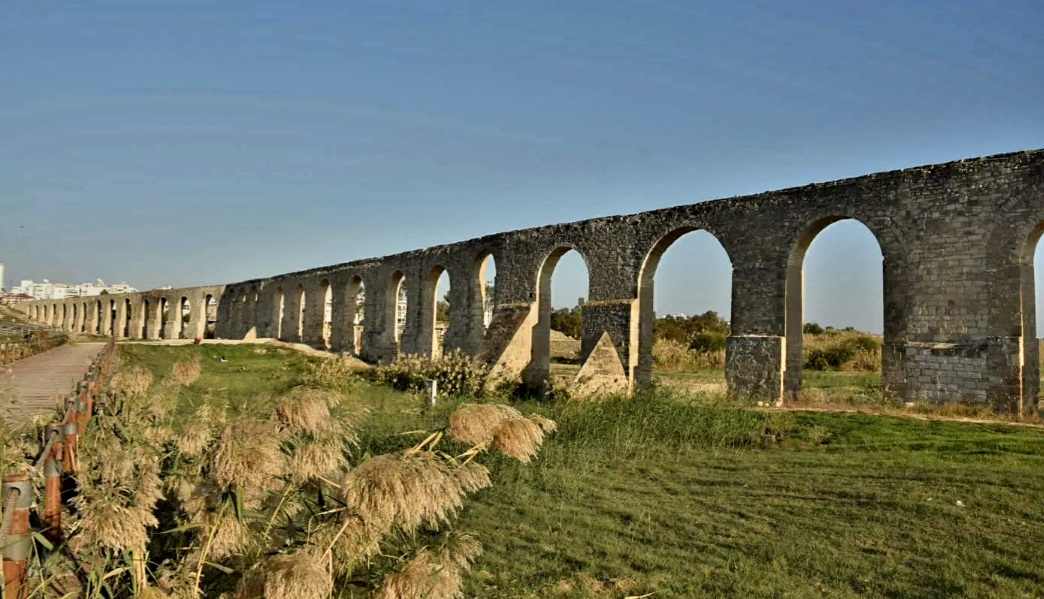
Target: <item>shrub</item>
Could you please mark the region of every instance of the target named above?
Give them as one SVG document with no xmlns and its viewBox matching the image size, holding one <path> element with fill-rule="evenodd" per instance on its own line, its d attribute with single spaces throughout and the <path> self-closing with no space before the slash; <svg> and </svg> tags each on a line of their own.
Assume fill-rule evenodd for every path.
<svg viewBox="0 0 1044 599">
<path fill-rule="evenodd" d="M 403 356 L 393 363 L 376 367 L 370 372 L 374 380 L 400 390 L 417 391 L 422 390 L 428 380 L 436 380 L 440 394 L 478 397 L 483 395 L 488 368 L 485 364 L 455 349 L 436 359 L 413 355 Z"/>
<path fill-rule="evenodd" d="M 823 327 L 817 323 L 813 322 L 803 324 L 802 331 L 804 334 L 815 335 L 820 335 L 824 333 Z"/>
<path fill-rule="evenodd" d="M 822 335 L 804 335 L 805 353 L 805 368 L 816 370 L 851 370 L 872 371 L 881 369 L 881 342 L 878 337 L 855 331 L 841 331 L 828 328 Z"/>
<path fill-rule="evenodd" d="M 726 346 L 726 334 L 715 332 L 701 332 L 694 335 L 689 344 L 689 349 L 699 352 L 713 352 L 724 351 Z"/>
<path fill-rule="evenodd" d="M 683 343 L 669 339 L 657 339 L 654 343 L 652 353 L 655 367 L 663 370 L 678 371 L 724 368 L 725 358 L 724 348 L 716 350 L 699 351 L 691 350 Z"/>
</svg>

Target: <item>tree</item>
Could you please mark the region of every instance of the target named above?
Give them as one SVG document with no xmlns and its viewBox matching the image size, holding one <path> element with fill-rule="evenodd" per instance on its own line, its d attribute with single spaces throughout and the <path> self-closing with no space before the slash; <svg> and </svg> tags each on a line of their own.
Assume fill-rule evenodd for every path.
<svg viewBox="0 0 1044 599">
<path fill-rule="evenodd" d="M 553 330 L 559 331 L 566 335 L 575 339 L 581 338 L 582 322 L 582 309 L 579 305 L 573 308 L 562 308 L 551 312 L 550 327 Z"/>
<path fill-rule="evenodd" d="M 449 309 L 450 307 L 448 302 L 444 300 L 441 300 L 436 303 L 436 322 L 448 322 L 449 318 Z"/>
</svg>

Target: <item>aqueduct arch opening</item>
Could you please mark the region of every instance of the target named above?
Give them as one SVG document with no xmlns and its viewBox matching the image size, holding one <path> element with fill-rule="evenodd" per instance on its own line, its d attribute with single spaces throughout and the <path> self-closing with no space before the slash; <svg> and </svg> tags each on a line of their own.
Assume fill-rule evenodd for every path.
<svg viewBox="0 0 1044 599">
<path fill-rule="evenodd" d="M 320 341 L 323 349 L 331 349 L 333 341 L 333 313 L 335 298 L 333 289 L 328 278 L 325 278 L 320 281 L 320 296 L 322 304 Z"/>
<path fill-rule="evenodd" d="M 817 256 L 836 263 L 839 255 L 846 260 L 852 259 L 852 246 L 875 246 L 881 261 L 876 269 L 877 274 L 855 279 L 847 277 L 842 273 L 828 281 L 817 281 L 828 293 L 817 293 L 817 313 L 827 315 L 830 320 L 837 318 L 839 314 L 847 314 L 843 318 L 871 324 L 867 328 L 881 328 L 870 333 L 882 333 L 881 345 L 877 350 L 883 367 L 874 370 L 879 374 L 887 367 L 884 348 L 887 332 L 883 328 L 885 297 L 887 290 L 884 285 L 884 255 L 880 239 L 863 221 L 852 217 L 838 215 L 818 219 L 805 228 L 789 252 L 786 273 L 785 349 L 784 392 L 788 400 L 799 399 L 803 384 L 805 361 L 804 341 L 806 317 L 806 259 L 815 242 L 822 234 L 826 239 L 830 236 L 829 228 L 847 237 L 849 248 L 838 248 L 837 239 L 828 239 L 823 254 L 815 250 Z M 839 298 L 850 296 L 853 284 L 863 289 L 866 302 L 861 308 L 875 313 L 862 319 L 850 310 L 837 310 Z M 874 352 L 870 347 L 863 347 L 857 351 Z M 837 323 L 840 327 L 852 325 Z"/>
<path fill-rule="evenodd" d="M 583 330 L 583 305 L 589 293 L 590 269 L 587 259 L 578 249 L 570 245 L 563 245 L 552 250 L 540 264 L 536 277 L 536 288 L 535 292 L 537 320 L 532 329 L 530 361 L 522 373 L 523 381 L 529 386 L 536 389 L 546 388 L 550 383 L 552 377 L 571 378 L 575 375 L 577 366 L 591 349 L 582 346 Z M 552 326 L 559 330 L 556 334 L 552 334 Z M 552 335 L 557 341 L 553 348 Z M 576 293 L 574 300 L 567 299 Z M 556 270 L 561 276 L 556 277 Z"/>
<path fill-rule="evenodd" d="M 363 349 L 363 342 L 366 323 L 365 318 L 365 302 L 366 296 L 365 283 L 360 275 L 352 275 L 345 287 L 343 325 L 345 332 L 345 350 L 356 356 L 361 356 Z"/>
<path fill-rule="evenodd" d="M 732 261 L 719 239 L 705 228 L 694 226 L 682 226 L 658 239 L 646 256 L 639 275 L 638 294 L 639 311 L 638 324 L 638 351 L 631 355 L 635 384 L 645 385 L 651 382 L 653 372 L 657 367 L 653 350 L 656 343 L 657 314 L 670 315 L 681 320 L 688 320 L 704 314 L 706 321 L 717 320 L 731 322 Z M 713 331 L 704 331 L 705 338 L 672 338 L 669 332 L 662 343 L 678 344 L 690 352 L 683 358 L 700 362 L 691 366 L 724 372 L 725 350 L 725 338 L 729 333 L 727 328 L 719 331 L 716 325 Z M 666 306 L 666 310 L 658 310 L 662 297 L 685 298 Z M 691 327 L 685 322 L 679 329 L 684 332 Z M 657 296 L 656 287 L 665 292 Z M 662 368 L 670 368 L 665 363 Z"/>
<path fill-rule="evenodd" d="M 1040 400 L 1041 385 L 1040 351 L 1042 324 L 1037 322 L 1037 315 L 1044 307 L 1044 278 L 1037 275 L 1038 268 L 1044 265 L 1044 244 L 1039 243 L 1044 232 L 1044 221 L 1041 221 L 1031 232 L 1024 245 L 1020 257 L 1021 359 L 1021 395 L 1017 409 L 1020 414 L 1030 414 L 1041 405 Z"/>
<path fill-rule="evenodd" d="M 395 271 L 389 279 L 387 291 L 385 295 L 385 306 L 386 322 L 391 323 L 392 343 L 394 350 L 394 355 L 399 355 L 401 348 L 402 337 L 406 327 L 408 312 L 408 292 L 405 274 L 401 271 Z"/>
<path fill-rule="evenodd" d="M 432 267 L 423 281 L 422 294 L 422 303 L 421 344 L 420 351 L 434 357 L 443 356 L 445 338 L 451 324 L 451 307 L 450 302 L 451 278 L 448 270 L 440 264 Z"/>
<path fill-rule="evenodd" d="M 282 286 L 278 286 L 275 290 L 272 305 L 273 312 L 271 317 L 272 321 L 271 327 L 272 327 L 271 335 L 277 339 L 283 339 L 283 325 L 285 317 L 285 294 Z"/>
</svg>

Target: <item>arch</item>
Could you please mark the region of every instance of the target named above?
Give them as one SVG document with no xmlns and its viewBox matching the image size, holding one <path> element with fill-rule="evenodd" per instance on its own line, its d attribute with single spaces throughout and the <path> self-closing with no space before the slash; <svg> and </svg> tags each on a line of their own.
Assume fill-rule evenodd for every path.
<svg viewBox="0 0 1044 599">
<path fill-rule="evenodd" d="M 386 322 L 390 323 L 392 335 L 391 339 L 397 356 L 401 344 L 401 340 L 406 324 L 408 305 L 408 299 L 404 273 L 400 271 L 395 271 L 390 278 L 385 298 Z"/>
<path fill-rule="evenodd" d="M 117 299 L 110 299 L 109 301 L 107 323 L 107 330 L 103 332 L 109 335 L 118 336 L 120 324 L 118 321 Z"/>
<path fill-rule="evenodd" d="M 1044 220 L 1030 231 L 1023 244 L 1020 259 L 1020 295 L 1019 299 L 1021 316 L 1021 351 L 1022 379 L 1017 408 L 1019 415 L 1031 415 L 1038 412 L 1040 405 L 1040 345 L 1036 317 L 1038 300 L 1042 299 L 1037 292 L 1036 279 L 1036 256 L 1040 247 L 1040 240 L 1044 232 Z"/>
<path fill-rule="evenodd" d="M 324 349 L 330 349 L 332 346 L 333 328 L 333 317 L 334 295 L 333 288 L 330 283 L 329 279 L 324 278 L 320 282 L 320 297 L 322 301 L 322 311 L 320 341 Z"/>
<path fill-rule="evenodd" d="M 159 298 L 160 320 L 159 331 L 159 336 L 164 339 L 175 337 L 174 333 L 174 318 L 172 314 L 172 308 L 167 297 L 164 296 Z"/>
<path fill-rule="evenodd" d="M 493 319 L 496 302 L 496 259 L 493 251 L 485 251 L 478 255 L 473 264 L 473 273 L 471 283 L 468 290 L 468 303 L 467 324 L 468 338 L 465 344 L 466 350 L 473 354 L 478 355 L 481 351 L 486 333 Z"/>
<path fill-rule="evenodd" d="M 177 338 L 189 338 L 193 337 L 190 325 L 192 324 L 191 311 L 191 304 L 188 297 L 182 296 L 179 301 L 179 306 L 177 312 Z"/>
<path fill-rule="evenodd" d="M 346 301 L 347 305 L 346 326 L 351 343 L 351 348 L 356 356 L 361 356 L 363 352 L 363 343 L 366 324 L 365 302 L 366 296 L 365 284 L 363 278 L 358 275 L 353 275 L 347 285 Z"/>
<path fill-rule="evenodd" d="M 879 235 L 861 219 L 847 215 L 841 214 L 823 217 L 813 221 L 801 231 L 788 253 L 786 272 L 785 293 L 785 360 L 784 387 L 785 397 L 789 399 L 798 399 L 801 392 L 804 361 L 803 335 L 805 303 L 805 279 L 804 270 L 805 260 L 808 250 L 818 235 L 826 228 L 841 221 L 854 221 L 867 231 L 874 240 L 882 257 L 881 275 L 882 279 L 882 321 L 885 304 L 887 306 L 889 290 L 884 272 L 884 246 Z M 887 360 L 888 352 L 883 349 L 887 344 L 889 331 L 886 325 L 883 331 L 883 340 L 881 353 L 883 378 L 888 379 L 887 373 L 890 366 Z"/>
<path fill-rule="evenodd" d="M 153 332 L 152 330 L 153 326 L 151 314 L 151 304 L 148 298 L 143 298 L 141 315 L 142 319 L 142 333 L 141 338 L 146 339 L 152 338 Z"/>
<path fill-rule="evenodd" d="M 448 293 L 452 286 L 452 280 L 448 270 L 440 265 L 434 265 L 429 271 L 423 282 L 422 288 L 421 323 L 420 331 L 421 337 L 421 344 L 420 351 L 433 357 L 438 357 L 442 355 L 445 338 L 452 321 L 451 308 L 448 297 Z M 443 278 L 446 282 L 445 290 L 441 291 Z"/>
<path fill-rule="evenodd" d="M 273 312 L 272 316 L 273 320 L 273 337 L 277 339 L 282 339 L 283 335 L 283 324 L 285 309 L 285 294 L 282 286 L 278 286 L 275 290 L 272 304 L 273 308 Z"/>
<path fill-rule="evenodd" d="M 132 302 L 130 298 L 126 298 L 124 301 L 124 318 L 121 324 L 122 328 L 122 336 L 125 338 L 140 337 L 142 332 L 140 331 L 134 331 L 132 336 L 133 308 Z"/>
<path fill-rule="evenodd" d="M 572 244 L 562 244 L 549 251 L 540 263 L 536 275 L 536 288 L 534 292 L 536 299 L 537 321 L 532 330 L 532 336 L 530 361 L 522 373 L 522 378 L 526 385 L 536 389 L 547 388 L 552 374 L 551 365 L 552 351 L 551 342 L 552 300 L 552 278 L 558 264 L 565 255 L 572 251 L 576 252 L 582 261 L 587 274 L 586 292 L 589 296 L 591 275 L 590 264 L 585 254 Z M 585 355 L 591 348 L 581 346 L 576 360 L 582 363 Z M 579 305 L 581 322 L 582 328 L 582 305 Z M 581 342 L 585 336 L 581 334 Z"/>
<path fill-rule="evenodd" d="M 203 337 L 209 339 L 214 339 L 216 332 L 218 309 L 218 302 L 213 294 L 207 293 L 204 298 L 204 314 L 203 318 L 204 322 Z"/>
<path fill-rule="evenodd" d="M 646 385 L 651 381 L 654 363 L 653 350 L 655 339 L 656 313 L 655 308 L 655 277 L 663 256 L 682 236 L 705 234 L 717 245 L 728 261 L 730 269 L 729 280 L 730 294 L 732 285 L 731 277 L 732 257 L 719 237 L 706 227 L 694 225 L 683 225 L 672 230 L 657 239 L 645 256 L 641 265 L 638 278 L 638 291 L 639 313 L 637 332 L 637 352 L 630 352 L 629 361 L 636 385 Z M 728 320 L 732 323 L 731 305 L 730 301 Z"/>
<path fill-rule="evenodd" d="M 295 335 L 295 340 L 299 342 L 305 342 L 306 304 L 306 291 L 302 283 L 297 286 L 297 311 Z"/>
<path fill-rule="evenodd" d="M 103 304 L 100 299 L 96 301 L 96 307 L 92 333 L 98 335 L 103 334 L 103 328 L 102 324 L 103 320 Z"/>
</svg>

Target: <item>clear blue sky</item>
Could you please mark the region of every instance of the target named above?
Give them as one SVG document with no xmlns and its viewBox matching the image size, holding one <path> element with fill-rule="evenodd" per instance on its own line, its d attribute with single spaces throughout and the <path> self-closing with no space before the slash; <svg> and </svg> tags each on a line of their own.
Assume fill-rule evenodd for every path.
<svg viewBox="0 0 1044 599">
<path fill-rule="evenodd" d="M 0 258 L 8 264 L 8 278 L 127 280 L 140 287 L 232 281 L 454 241 L 503 230 L 655 208 L 951 159 L 1044 146 L 1044 3 L 1036 2 L 756 2 L 700 6 L 697 2 L 310 2 L 306 4 L 128 0 L 88 3 L 5 2 L 0 30 Z M 808 320 L 880 329 L 880 256 L 871 236 L 841 223 L 823 233 L 808 257 Z M 659 274 L 659 312 L 727 311 L 728 264 L 711 242 L 685 238 L 667 254 Z M 568 304 L 585 293 L 584 270 L 566 263 L 556 275 L 555 304 Z"/>
</svg>

